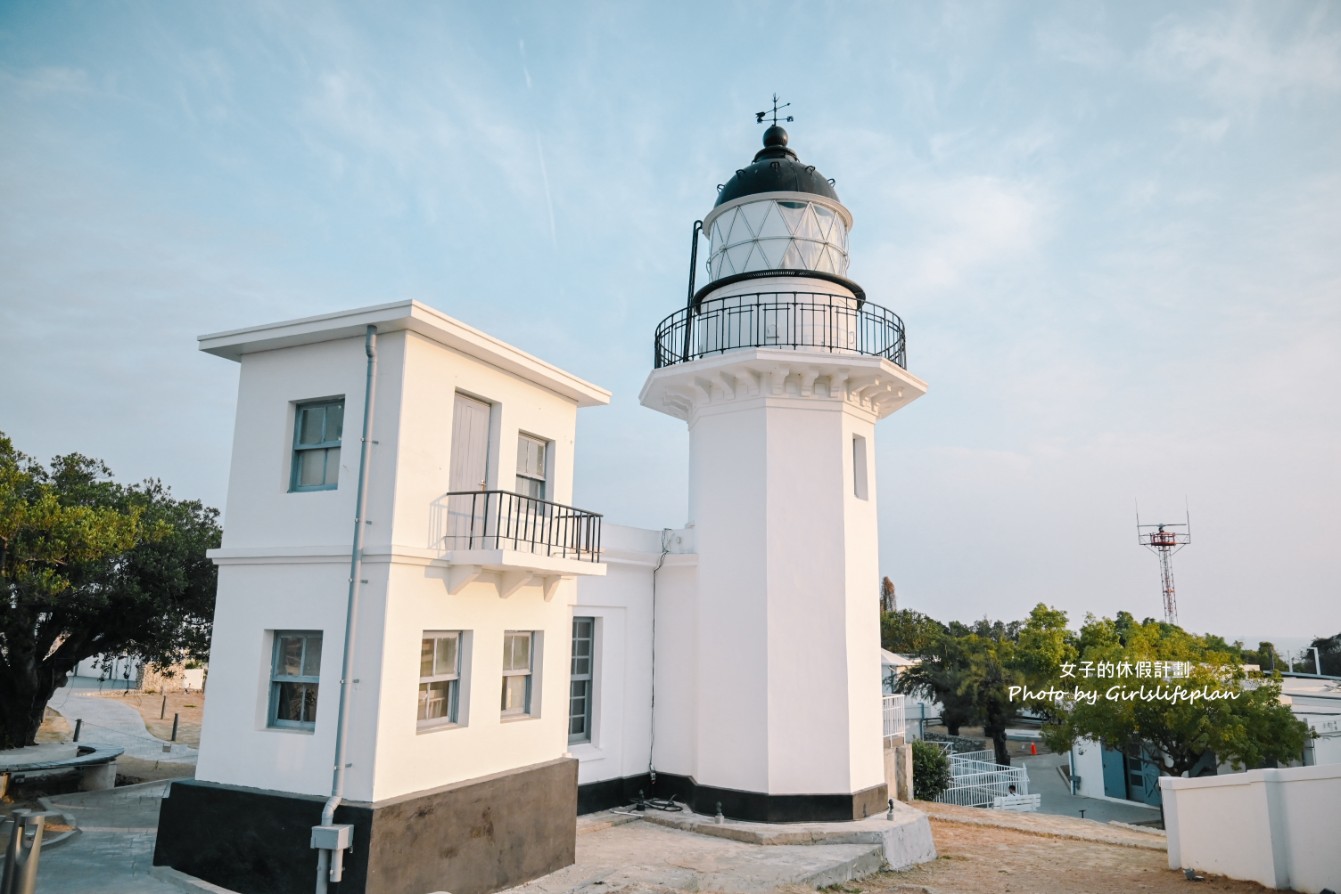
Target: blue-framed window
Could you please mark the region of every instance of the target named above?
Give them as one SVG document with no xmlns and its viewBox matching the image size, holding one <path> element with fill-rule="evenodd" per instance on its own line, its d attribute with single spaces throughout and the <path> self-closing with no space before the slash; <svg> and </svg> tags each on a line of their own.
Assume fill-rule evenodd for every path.
<svg viewBox="0 0 1341 894">
<path fill-rule="evenodd" d="M 573 628 L 569 708 L 569 743 L 591 742 L 592 730 L 593 665 L 594 661 L 595 617 L 574 617 Z"/>
<path fill-rule="evenodd" d="M 506 631 L 504 637 L 504 655 L 501 700 L 501 710 L 504 717 L 529 715 L 533 713 L 533 649 L 535 633 L 528 631 Z"/>
<path fill-rule="evenodd" d="M 273 727 L 310 730 L 314 729 L 317 706 L 322 645 L 322 633 L 317 631 L 276 631 L 274 635 L 270 693 L 269 725 Z"/>
<path fill-rule="evenodd" d="M 290 491 L 311 491 L 336 489 L 338 485 L 344 405 L 344 397 L 300 403 L 295 409 L 294 446 Z"/>
<path fill-rule="evenodd" d="M 462 632 L 425 632 L 421 641 L 421 658 L 417 721 L 420 728 L 458 723 L 460 693 Z"/>
</svg>

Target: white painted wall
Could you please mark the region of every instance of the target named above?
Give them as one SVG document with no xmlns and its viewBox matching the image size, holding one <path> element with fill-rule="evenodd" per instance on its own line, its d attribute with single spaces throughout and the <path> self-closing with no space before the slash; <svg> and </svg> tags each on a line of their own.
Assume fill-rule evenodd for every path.
<svg viewBox="0 0 1341 894">
<path fill-rule="evenodd" d="M 331 791 L 366 366 L 363 331 L 369 320 L 378 324 L 378 365 L 357 633 L 353 661 L 345 797 L 357 801 L 377 801 L 553 759 L 566 753 L 567 689 L 575 574 L 604 571 L 602 566 L 550 558 L 506 557 L 500 571 L 539 566 L 568 575 L 547 592 L 537 580 L 504 597 L 496 570 L 483 569 L 472 582 L 451 592 L 440 537 L 449 481 L 452 411 L 457 390 L 491 402 L 490 489 L 514 490 L 518 431 L 549 439 L 548 499 L 571 503 L 576 407 L 606 402 L 606 393 L 417 304 L 406 303 L 202 338 L 207 350 L 241 361 L 239 398 L 223 547 L 213 554 L 221 569 L 211 661 L 211 692 L 205 716 L 198 779 L 317 796 Z M 268 727 L 271 652 L 275 630 L 320 630 L 324 638 L 315 729 L 307 732 Z M 333 491 L 289 493 L 295 402 L 340 395 L 346 398 L 339 486 Z M 462 723 L 421 733 L 416 722 L 421 637 L 430 631 L 463 631 L 470 644 L 462 670 Z M 537 633 L 532 712 L 522 719 L 501 718 L 503 635 L 509 629 Z"/>
<path fill-rule="evenodd" d="M 692 601 L 695 672 L 693 776 L 700 784 L 773 794 L 853 793 L 883 782 L 878 603 L 872 595 L 878 582 L 874 422 L 925 392 L 924 384 L 885 361 L 852 355 L 750 348 L 654 371 L 642 391 L 644 405 L 687 420 L 690 434 L 689 506 L 699 555 L 697 585 Z M 853 436 L 864 437 L 867 475 L 863 499 L 854 492 Z M 805 290 L 807 283 L 791 279 L 788 288 Z"/>
<path fill-rule="evenodd" d="M 365 386 L 365 356 L 362 336 L 246 355 L 241 368 L 222 545 L 226 549 L 260 547 L 277 551 L 323 546 L 350 550 L 359 455 L 358 444 Z M 345 398 L 344 425 L 338 486 L 337 490 L 290 493 L 295 403 L 341 395 Z M 399 339 L 388 337 L 378 340 L 383 374 L 379 380 L 377 403 L 391 413 L 398 398 Z M 383 466 L 395 450 L 381 452 Z"/>
<path fill-rule="evenodd" d="M 1222 776 L 1187 779 L 1165 777 L 1161 779 L 1170 868 L 1190 867 L 1238 879 L 1255 881 L 1267 887 L 1314 894 L 1341 881 L 1341 849 L 1337 848 L 1338 805 L 1341 801 L 1341 765 L 1262 770 Z"/>
<path fill-rule="evenodd" d="M 579 759 L 579 784 L 636 776 L 648 772 L 650 764 L 657 772 L 692 775 L 696 652 L 691 609 L 696 575 L 696 556 L 689 552 L 693 543 L 692 532 L 651 530 L 608 524 L 603 529 L 604 557 L 609 569 L 604 577 L 585 577 L 577 584 L 577 599 L 571 613 L 597 618 L 592 742 L 569 745 L 570 754 Z M 661 568 L 656 572 L 656 716 L 652 711 L 653 574 L 660 560 Z M 662 561 L 663 536 L 667 554 Z"/>
<path fill-rule="evenodd" d="M 560 584 L 559 592 L 547 602 L 539 586 L 525 587 L 509 598 L 501 599 L 493 582 L 474 582 L 455 595 L 448 594 L 440 567 L 399 562 L 391 565 L 390 592 L 380 641 L 361 651 L 373 666 L 362 679 L 380 680 L 376 716 L 357 720 L 376 749 L 372 759 L 373 789 L 366 799 L 375 801 L 547 761 L 563 755 L 567 749 L 567 702 L 574 582 Z M 466 631 L 470 639 L 467 659 L 462 662 L 463 702 L 457 726 L 417 729 L 420 641 L 425 631 Z M 500 711 L 504 631 L 533 631 L 539 634 L 532 714 L 521 718 L 503 718 Z"/>
<path fill-rule="evenodd" d="M 323 683 L 319 691 L 315 730 L 303 731 L 268 728 L 269 684 L 273 638 L 275 630 L 314 630 L 323 632 L 321 681 L 337 681 L 340 676 L 340 644 L 343 638 L 348 571 L 348 556 L 309 557 L 307 561 L 260 564 L 221 562 L 212 642 L 210 688 L 203 720 L 197 775 L 199 780 L 314 795 L 329 794 L 331 786 L 338 687 Z M 363 714 L 376 711 L 376 705 L 360 705 Z"/>
<path fill-rule="evenodd" d="M 1078 777 L 1080 781 L 1075 794 L 1093 798 L 1105 798 L 1102 762 L 1102 747 L 1098 742 L 1088 739 L 1080 739 L 1075 742 L 1070 750 L 1073 779 Z"/>
</svg>

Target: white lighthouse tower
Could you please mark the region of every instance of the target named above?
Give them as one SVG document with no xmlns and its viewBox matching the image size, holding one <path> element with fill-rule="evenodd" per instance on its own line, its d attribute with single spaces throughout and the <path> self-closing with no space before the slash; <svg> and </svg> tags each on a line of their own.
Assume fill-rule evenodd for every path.
<svg viewBox="0 0 1341 894">
<path fill-rule="evenodd" d="M 656 366 L 640 394 L 643 405 L 687 421 L 690 435 L 689 513 L 698 553 L 697 585 L 693 594 L 695 711 L 689 773 L 695 809 L 707 813 L 719 802 L 725 815 L 767 821 L 855 819 L 883 810 L 886 796 L 883 767 L 877 584 L 879 578 L 874 440 L 876 423 L 925 393 L 926 385 L 906 370 L 904 328 L 899 316 L 867 300 L 866 292 L 848 277 L 848 235 L 854 220 L 827 179 L 788 147 L 788 133 L 775 123 L 764 132 L 763 148 L 721 188 L 715 205 L 700 225 L 710 244 L 707 285 L 691 292 L 687 306 L 663 320 L 656 333 Z"/>
</svg>

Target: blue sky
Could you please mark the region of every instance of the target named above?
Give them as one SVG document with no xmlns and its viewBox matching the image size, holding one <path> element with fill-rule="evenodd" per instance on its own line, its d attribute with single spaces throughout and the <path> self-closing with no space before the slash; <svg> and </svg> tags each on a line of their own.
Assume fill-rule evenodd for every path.
<svg viewBox="0 0 1341 894">
<path fill-rule="evenodd" d="M 683 303 L 691 224 L 711 209 L 716 187 L 753 156 L 762 129 L 752 119 L 775 91 L 792 104 L 791 147 L 831 178 L 855 218 L 850 276 L 908 324 L 910 369 L 931 384 L 929 394 L 879 427 L 882 570 L 896 581 L 901 604 L 941 618 L 1021 617 L 1039 600 L 1082 615 L 1161 614 L 1157 559 L 1136 544 L 1134 502 L 1148 521 L 1179 521 L 1190 504 L 1194 542 L 1174 560 L 1183 626 L 1235 636 L 1309 637 L 1341 631 L 1341 104 L 1341 7 L 1333 3 L 607 3 L 267 4 L 0 2 L 0 429 L 38 458 L 76 450 L 105 459 L 123 480 L 160 476 L 179 494 L 223 505 L 237 367 L 194 350 L 199 333 L 414 297 L 614 391 L 612 406 L 581 414 L 576 502 L 617 522 L 660 528 L 684 523 L 687 441 L 682 423 L 638 407 L 656 323 Z"/>
</svg>

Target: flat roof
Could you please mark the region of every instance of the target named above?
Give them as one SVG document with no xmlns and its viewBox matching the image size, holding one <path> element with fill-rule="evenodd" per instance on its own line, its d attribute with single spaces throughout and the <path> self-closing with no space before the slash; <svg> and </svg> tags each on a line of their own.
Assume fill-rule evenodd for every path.
<svg viewBox="0 0 1341 894">
<path fill-rule="evenodd" d="M 200 351 L 238 362 L 247 354 L 355 337 L 363 337 L 369 324 L 375 326 L 379 334 L 401 331 L 411 331 L 435 342 L 514 374 L 575 401 L 579 407 L 599 406 L 609 404 L 610 392 L 415 300 L 403 301 L 202 335 L 198 339 Z"/>
</svg>

